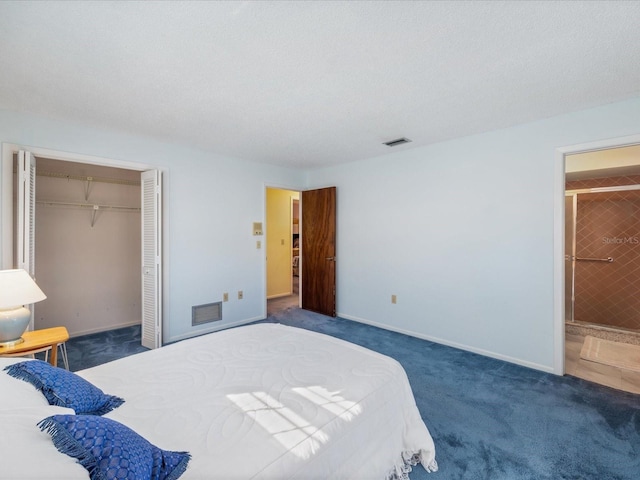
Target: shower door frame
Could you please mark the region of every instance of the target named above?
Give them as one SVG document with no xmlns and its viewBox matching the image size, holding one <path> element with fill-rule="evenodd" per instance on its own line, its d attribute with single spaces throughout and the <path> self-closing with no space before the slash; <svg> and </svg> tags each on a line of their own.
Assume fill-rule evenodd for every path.
<svg viewBox="0 0 640 480">
<path fill-rule="evenodd" d="M 569 321 L 574 321 L 575 315 L 575 270 L 576 248 L 577 202 L 577 193 L 574 191 L 565 191 L 565 281 L 565 322 Z M 568 199 L 571 198 L 571 218 L 568 218 L 569 204 Z M 572 238 L 566 238 L 570 234 Z"/>
<path fill-rule="evenodd" d="M 575 295 L 577 248 L 577 235 L 578 199 L 578 195 L 582 194 L 599 193 L 605 193 L 627 191 L 636 191 L 640 190 L 640 185 L 623 185 L 621 186 L 598 187 L 579 189 L 565 190 L 565 322 L 576 322 L 575 315 Z M 568 228 L 567 227 L 568 220 L 567 215 L 567 204 L 566 199 L 572 197 L 572 205 L 571 212 L 572 218 L 571 233 L 572 235 L 570 248 L 571 252 L 567 252 L 568 241 L 566 237 Z M 593 325 L 603 325 L 598 323 L 578 320 L 578 322 Z M 570 277 L 570 289 L 567 284 Z M 570 310 L 570 318 L 567 316 Z M 617 327 L 609 326 L 612 329 Z"/>
</svg>

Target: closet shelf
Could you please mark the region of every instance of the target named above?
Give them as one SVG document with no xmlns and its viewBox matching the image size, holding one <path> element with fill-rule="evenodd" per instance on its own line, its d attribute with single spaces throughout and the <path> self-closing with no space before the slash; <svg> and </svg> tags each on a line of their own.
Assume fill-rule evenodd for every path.
<svg viewBox="0 0 640 480">
<path fill-rule="evenodd" d="M 58 178 L 70 180 L 76 180 L 94 182 L 118 184 L 134 186 L 140 186 L 141 184 L 139 180 L 131 180 L 114 178 L 90 176 L 75 175 L 63 173 L 49 172 L 36 170 L 36 175 L 45 177 Z"/>
<path fill-rule="evenodd" d="M 70 180 L 75 180 L 84 182 L 85 201 L 88 201 L 92 185 L 96 182 L 101 183 L 106 183 L 133 186 L 140 186 L 140 181 L 138 180 L 123 179 L 104 177 L 89 176 L 68 174 L 66 173 L 61 173 L 42 171 L 37 170 L 36 173 L 37 176 Z"/>
</svg>

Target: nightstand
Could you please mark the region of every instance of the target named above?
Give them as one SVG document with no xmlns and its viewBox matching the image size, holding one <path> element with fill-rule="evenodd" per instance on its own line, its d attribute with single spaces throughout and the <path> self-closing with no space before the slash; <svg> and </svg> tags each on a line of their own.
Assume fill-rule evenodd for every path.
<svg viewBox="0 0 640 480">
<path fill-rule="evenodd" d="M 18 344 L 4 347 L 0 345 L 0 356 L 10 356 L 12 357 L 29 355 L 51 349 L 51 353 L 49 359 L 49 363 L 54 366 L 57 366 L 57 358 L 58 346 L 61 346 L 64 363 L 68 370 L 68 361 L 66 353 L 65 343 L 69 338 L 68 330 L 64 327 L 54 327 L 52 328 L 30 331 L 25 332 L 21 337 L 25 340 Z"/>
</svg>

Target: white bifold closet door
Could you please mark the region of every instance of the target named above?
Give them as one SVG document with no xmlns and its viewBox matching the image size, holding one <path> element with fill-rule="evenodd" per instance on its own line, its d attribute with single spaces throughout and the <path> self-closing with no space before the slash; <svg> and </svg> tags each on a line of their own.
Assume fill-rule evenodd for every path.
<svg viewBox="0 0 640 480">
<path fill-rule="evenodd" d="M 161 213 L 162 199 L 162 191 L 161 172 L 157 170 L 141 172 L 142 239 L 142 345 L 152 349 L 162 347 L 162 265 L 161 261 L 162 245 L 162 217 Z"/>
<path fill-rule="evenodd" d="M 35 187 L 36 173 L 35 175 L 36 162 L 35 158 L 30 152 L 21 150 L 18 153 L 17 180 L 17 230 L 16 240 L 17 244 L 16 255 L 16 268 L 23 269 L 27 271 L 33 279 L 35 270 Z M 33 306 L 30 306 L 31 316 L 29 330 L 33 330 L 34 326 L 34 311 Z"/>
</svg>

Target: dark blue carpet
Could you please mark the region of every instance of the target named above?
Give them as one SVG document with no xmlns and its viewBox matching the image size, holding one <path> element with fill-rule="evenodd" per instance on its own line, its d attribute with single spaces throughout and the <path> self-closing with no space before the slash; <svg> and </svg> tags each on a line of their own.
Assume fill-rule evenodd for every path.
<svg viewBox="0 0 640 480">
<path fill-rule="evenodd" d="M 263 320 L 304 328 L 344 339 L 398 359 L 406 370 L 419 408 L 435 442 L 439 471 L 429 475 L 418 467 L 411 474 L 411 480 L 440 479 L 540 480 L 573 479 L 577 480 L 640 479 L 640 396 L 618 391 L 569 376 L 560 377 L 351 321 L 331 318 L 295 308 L 290 308 Z M 72 369 L 85 368 L 142 350 L 139 334 L 132 329 L 121 329 L 111 333 L 108 341 L 102 341 L 102 334 L 69 340 L 68 348 Z M 80 353 L 76 349 L 88 351 Z"/>
<path fill-rule="evenodd" d="M 493 480 L 556 479 L 640 479 L 640 396 L 618 391 L 569 376 L 560 377 L 351 321 L 331 318 L 294 308 L 275 315 L 265 320 L 305 328 L 338 337 L 393 357 L 401 363 L 407 372 L 419 409 L 435 441 L 439 471 L 431 475 L 417 469 L 411 474 L 412 480 L 433 479 L 489 479 Z"/>
<path fill-rule="evenodd" d="M 117 359 L 149 350 L 141 345 L 141 325 L 135 325 L 128 327 L 76 337 L 69 339 L 66 344 L 70 371 L 76 371 L 109 362 Z M 58 354 L 58 366 L 63 368 L 63 362 L 60 354 Z"/>
</svg>

